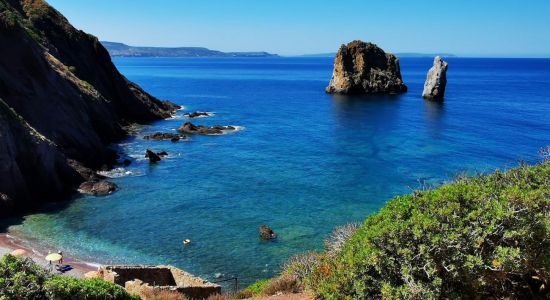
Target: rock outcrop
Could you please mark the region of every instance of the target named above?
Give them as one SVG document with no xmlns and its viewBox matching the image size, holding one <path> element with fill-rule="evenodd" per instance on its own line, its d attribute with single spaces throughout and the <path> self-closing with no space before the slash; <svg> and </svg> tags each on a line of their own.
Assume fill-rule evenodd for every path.
<svg viewBox="0 0 550 300">
<path fill-rule="evenodd" d="M 118 187 L 117 185 L 111 182 L 103 180 L 99 181 L 88 181 L 84 182 L 79 186 L 78 191 L 84 194 L 87 194 L 97 196 L 103 196 L 108 195 L 115 191 Z"/>
<path fill-rule="evenodd" d="M 177 130 L 184 133 L 195 134 L 214 135 L 223 134 L 225 130 L 226 131 L 232 131 L 236 130 L 236 128 L 232 126 L 223 126 L 219 125 L 211 126 L 211 127 L 199 125 L 195 125 L 190 122 L 186 122 Z"/>
<path fill-rule="evenodd" d="M 119 73 L 107 52 L 95 37 L 76 29 L 57 11 L 42 0 L 0 0 L 0 123 L 0 192 L 10 200 L 0 202 L 7 209 L 0 209 L 0 216 L 32 209 L 46 201 L 60 201 L 75 192 L 80 183 L 90 180 L 88 170 L 114 163 L 115 155 L 106 145 L 123 137 L 127 132 L 122 128 L 132 122 L 144 122 L 169 117 L 178 106 L 168 102 L 163 102 L 151 96 Z"/>
<path fill-rule="evenodd" d="M 422 96 L 426 99 L 441 100 L 444 98 L 445 90 L 447 81 L 446 77 L 446 73 L 448 68 L 448 63 L 442 60 L 440 56 L 436 56 L 432 67 L 429 71 L 427 77 L 424 87 Z"/>
<path fill-rule="evenodd" d="M 160 161 L 161 161 L 161 159 L 160 155 L 148 149 L 147 149 L 145 154 L 145 158 L 148 158 L 150 163 L 156 163 Z"/>
<path fill-rule="evenodd" d="M 193 112 L 191 113 L 185 113 L 184 115 L 190 118 L 208 117 L 212 115 L 212 113 L 206 112 Z"/>
<path fill-rule="evenodd" d="M 354 41 L 346 45 L 341 46 L 335 58 L 333 74 L 330 82 L 326 89 L 326 93 L 349 94 L 386 94 L 407 92 L 407 88 L 402 79 L 400 71 L 399 60 L 395 55 L 385 52 L 375 44 L 358 41 Z"/>
<path fill-rule="evenodd" d="M 152 134 L 144 136 L 145 141 L 146 140 L 169 140 L 173 142 L 177 142 L 181 139 L 185 139 L 186 137 L 185 135 L 170 133 L 157 132 Z"/>
</svg>

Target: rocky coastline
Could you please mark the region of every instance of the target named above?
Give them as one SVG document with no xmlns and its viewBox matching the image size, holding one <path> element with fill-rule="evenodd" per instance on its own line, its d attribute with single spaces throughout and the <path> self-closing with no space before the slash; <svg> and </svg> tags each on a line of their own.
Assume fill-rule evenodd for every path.
<svg viewBox="0 0 550 300">
<path fill-rule="evenodd" d="M 96 170 L 105 165 L 114 166 L 117 155 L 107 145 L 124 137 L 128 132 L 123 128 L 132 123 L 143 123 L 170 117 L 179 106 L 168 101 L 161 101 L 146 92 L 120 74 L 112 62 L 107 51 L 95 37 L 75 28 L 56 10 L 43 1 L 0 0 L 0 42 L 10 47 L 0 47 L 0 134 L 2 141 L 0 148 L 0 206 L 0 216 L 8 216 L 30 211 L 48 202 L 66 199 L 84 182 L 97 180 Z"/>
</svg>

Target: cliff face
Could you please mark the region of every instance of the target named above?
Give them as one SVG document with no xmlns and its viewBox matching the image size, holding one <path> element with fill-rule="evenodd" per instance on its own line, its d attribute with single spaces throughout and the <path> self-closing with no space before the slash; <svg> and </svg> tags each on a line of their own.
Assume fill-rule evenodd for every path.
<svg viewBox="0 0 550 300">
<path fill-rule="evenodd" d="M 382 49 L 371 43 L 365 43 L 361 41 L 354 41 L 346 45 L 342 45 L 335 58 L 333 74 L 329 85 L 326 89 L 326 93 L 351 94 L 401 93 L 407 91 L 407 87 L 403 82 L 401 76 L 399 62 L 396 56 L 390 53 L 385 53 Z"/>
<path fill-rule="evenodd" d="M 42 0 L 0 0 L 0 135 L 1 144 L 0 151 L 0 203 L 0 215 L 9 213 L 7 207 L 12 211 L 20 211 L 45 200 L 60 200 L 72 191 L 76 185 L 88 176 L 83 166 L 95 168 L 113 159 L 113 155 L 106 145 L 124 136 L 122 126 L 131 122 L 144 122 L 167 117 L 177 107 L 168 102 L 162 102 L 148 94 L 120 74 L 111 61 L 107 52 L 96 38 L 72 27 L 62 15 Z"/>
</svg>

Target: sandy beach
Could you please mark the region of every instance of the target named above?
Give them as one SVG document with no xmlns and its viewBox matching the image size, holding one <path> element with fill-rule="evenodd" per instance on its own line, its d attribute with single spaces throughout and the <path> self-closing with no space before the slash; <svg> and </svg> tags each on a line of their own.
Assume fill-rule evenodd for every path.
<svg viewBox="0 0 550 300">
<path fill-rule="evenodd" d="M 47 269 L 49 268 L 49 265 L 45 258 L 47 251 L 39 250 L 34 248 L 25 241 L 19 239 L 6 233 L 0 233 L 0 257 L 10 253 L 16 249 L 23 249 L 28 253 L 24 256 L 31 258 L 33 261 Z M 64 253 L 64 259 L 63 264 L 72 266 L 73 269 L 62 274 L 54 270 L 55 273 L 62 275 L 82 278 L 84 274 L 90 271 L 96 271 L 99 265 L 96 265 L 81 261 L 71 256 L 70 253 Z M 56 252 L 53 249 L 52 252 Z"/>
</svg>

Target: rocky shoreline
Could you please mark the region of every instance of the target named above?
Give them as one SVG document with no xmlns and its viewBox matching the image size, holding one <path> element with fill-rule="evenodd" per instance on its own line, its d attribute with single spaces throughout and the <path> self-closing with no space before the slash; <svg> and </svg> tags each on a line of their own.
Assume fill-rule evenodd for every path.
<svg viewBox="0 0 550 300">
<path fill-rule="evenodd" d="M 106 50 L 95 37 L 73 27 L 63 15 L 43 1 L 0 1 L 0 43 L 10 47 L 0 47 L 0 132 L 3 141 L 0 147 L 0 179 L 0 217 L 26 213 L 39 207 L 45 203 L 69 199 L 83 182 L 101 180 L 95 170 L 113 167 L 116 163 L 117 155 L 109 148 L 109 144 L 120 140 L 127 135 L 126 126 L 133 123 L 145 123 L 170 117 L 180 106 L 168 101 L 162 101 L 149 94 L 119 73 Z"/>
</svg>

